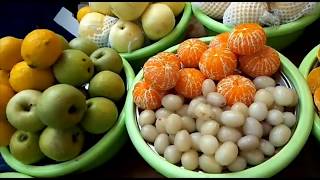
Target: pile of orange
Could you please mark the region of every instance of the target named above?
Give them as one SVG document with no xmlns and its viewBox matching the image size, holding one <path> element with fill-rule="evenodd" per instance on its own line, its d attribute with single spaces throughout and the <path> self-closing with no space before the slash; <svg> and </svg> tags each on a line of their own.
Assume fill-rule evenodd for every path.
<svg viewBox="0 0 320 180">
<path fill-rule="evenodd" d="M 320 110 L 320 67 L 316 67 L 308 74 L 307 78 L 307 82 L 309 86 L 311 93 L 312 91 L 314 102 L 319 112 Z M 318 61 L 320 61 L 320 49 L 319 47 L 317 54 Z"/>
<path fill-rule="evenodd" d="M 144 85 L 138 84 L 134 87 L 134 101 L 137 106 L 143 109 L 158 109 L 161 105 L 161 97 L 173 89 L 178 94 L 188 99 L 191 99 L 201 95 L 202 82 L 207 78 L 217 81 L 217 91 L 225 97 L 229 106 L 232 106 L 234 103 L 239 102 L 249 105 L 253 102 L 256 89 L 253 83 L 249 78 L 253 78 L 260 76 L 271 76 L 279 70 L 280 66 L 280 59 L 276 50 L 266 45 L 266 35 L 263 28 L 257 24 L 250 23 L 248 24 L 242 24 L 235 26 L 232 32 L 227 32 L 217 35 L 208 45 L 198 39 L 193 38 L 186 40 L 179 45 L 176 54 L 168 52 L 166 56 L 160 53 L 150 58 L 143 67 L 144 73 Z M 179 60 L 183 66 L 180 70 L 177 66 Z M 241 75 L 242 73 L 249 76 L 248 78 Z"/>
<path fill-rule="evenodd" d="M 28 34 L 24 39 L 15 38 L 11 36 L 7 36 L 0 39 L 0 146 L 6 146 L 9 144 L 11 136 L 16 130 L 11 126 L 6 118 L 6 106 L 9 101 L 16 93 L 26 89 L 34 89 L 42 91 L 51 86 L 56 82 L 51 68 L 62 52 L 62 45 L 61 40 L 57 34 L 47 29 L 36 29 Z"/>
</svg>

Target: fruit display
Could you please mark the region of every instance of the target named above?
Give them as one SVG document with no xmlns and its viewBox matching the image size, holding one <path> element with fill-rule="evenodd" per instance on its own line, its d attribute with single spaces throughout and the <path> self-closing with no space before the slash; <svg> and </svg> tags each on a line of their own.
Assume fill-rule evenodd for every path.
<svg viewBox="0 0 320 180">
<path fill-rule="evenodd" d="M 178 45 L 176 52 L 161 52 L 150 58 L 143 67 L 143 77 L 132 88 L 132 99 L 137 109 L 137 121 L 140 134 L 146 143 L 152 148 L 154 152 L 163 157 L 167 162 L 191 171 L 200 171 L 208 173 L 223 173 L 240 171 L 254 167 L 268 160 L 280 151 L 289 141 L 297 124 L 296 109 L 298 102 L 298 96 L 295 90 L 279 83 L 277 77 L 280 73 L 280 58 L 278 52 L 266 45 L 266 35 L 262 27 L 257 24 L 242 24 L 234 27 L 230 34 L 220 34 L 207 44 L 198 39 L 188 39 Z"/>
<path fill-rule="evenodd" d="M 195 6 L 199 8 L 205 14 L 212 18 L 220 21 L 224 24 L 229 26 L 233 26 L 244 23 L 257 23 L 264 26 L 276 26 L 288 23 L 293 22 L 306 15 L 313 13 L 317 2 L 192 2 Z"/>
<path fill-rule="evenodd" d="M 42 162 L 53 164 L 72 160 L 93 146 L 111 129 L 117 124 L 120 112 L 124 104 L 124 99 L 126 92 L 126 86 L 123 77 L 124 62 L 120 56 L 113 48 L 99 48 L 93 41 L 79 36 L 68 42 L 63 37 L 48 29 L 36 29 L 26 35 L 24 39 L 19 39 L 12 37 L 3 37 L 0 41 L 0 53 L 4 55 L 0 59 L 0 106 L 1 113 L 0 120 L 0 146 L 8 147 L 12 156 L 21 163 L 27 165 L 37 165 Z"/>
<path fill-rule="evenodd" d="M 186 2 L 159 2 L 155 3 L 149 2 L 89 2 L 89 6 L 83 7 L 78 11 L 77 15 L 79 23 L 79 33 L 80 37 L 84 37 L 91 40 L 99 46 L 97 47 L 109 47 L 114 48 L 117 52 L 122 53 L 132 52 L 159 40 L 173 31 L 179 19 L 179 16 L 184 9 Z"/>
</svg>

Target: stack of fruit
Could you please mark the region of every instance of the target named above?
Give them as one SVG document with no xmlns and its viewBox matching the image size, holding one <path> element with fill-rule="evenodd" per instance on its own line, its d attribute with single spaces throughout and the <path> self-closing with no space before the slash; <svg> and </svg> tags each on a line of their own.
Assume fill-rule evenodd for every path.
<svg viewBox="0 0 320 180">
<path fill-rule="evenodd" d="M 311 91 L 313 95 L 314 102 L 319 113 L 320 109 L 320 67 L 316 67 L 308 74 L 307 79 L 308 84 Z M 320 47 L 317 52 L 317 58 L 319 62 L 320 60 Z"/>
<path fill-rule="evenodd" d="M 298 102 L 298 98 L 295 90 L 276 84 L 275 79 L 280 68 L 280 59 L 278 54 L 273 48 L 266 46 L 266 35 L 262 27 L 257 24 L 242 24 L 235 27 L 231 33 L 223 33 L 215 37 L 208 45 L 198 39 L 187 39 L 179 45 L 176 53 L 162 52 L 150 58 L 143 67 L 143 79 L 134 86 L 133 93 L 134 102 L 139 109 L 138 121 L 142 136 L 158 154 L 163 156 L 170 163 L 180 165 L 189 170 L 200 170 L 210 173 L 220 173 L 225 170 L 234 171 L 244 170 L 248 165 L 253 166 L 260 164 L 277 153 L 289 140 L 292 134 L 291 128 L 296 124 L 296 117 L 293 111 Z"/>
<path fill-rule="evenodd" d="M 78 20 L 80 21 L 79 32 L 80 37 L 86 37 L 97 43 L 99 47 L 106 46 L 110 46 L 119 52 L 123 53 L 127 52 L 131 52 L 166 36 L 174 29 L 176 22 L 176 18 L 183 10 L 186 2 L 161 2 L 157 3 L 141 2 L 90 2 L 88 7 L 84 7 L 78 11 Z"/>
<path fill-rule="evenodd" d="M 125 86 L 124 82 L 119 74 L 123 69 L 122 59 L 115 50 L 108 48 L 98 48 L 96 44 L 87 39 L 81 38 L 75 38 L 69 43 L 61 36 L 48 29 L 36 29 L 28 34 L 23 40 L 12 37 L 5 37 L 0 40 L 0 61 L 1 75 L 0 88 L 1 100 L 0 139 L 1 146 L 9 146 L 11 154 L 18 160 L 25 164 L 33 164 L 40 161 L 45 157 L 59 162 L 73 159 L 84 150 L 84 145 L 92 143 L 84 139 L 91 134 L 96 135 L 105 133 L 116 123 L 118 116 L 118 106 L 122 107 L 120 100 L 125 95 Z"/>
</svg>

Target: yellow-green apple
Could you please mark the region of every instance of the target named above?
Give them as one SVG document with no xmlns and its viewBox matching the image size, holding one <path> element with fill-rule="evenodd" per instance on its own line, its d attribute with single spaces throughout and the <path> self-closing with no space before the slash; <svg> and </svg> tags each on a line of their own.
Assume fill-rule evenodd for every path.
<svg viewBox="0 0 320 180">
<path fill-rule="evenodd" d="M 83 37 L 77 37 L 73 39 L 69 42 L 69 45 L 71 49 L 76 49 L 80 50 L 85 53 L 89 56 L 97 49 L 98 49 L 98 48 L 97 44 L 87 38 Z"/>
<path fill-rule="evenodd" d="M 123 64 L 122 59 L 120 56 L 114 49 L 105 47 L 104 48 L 100 48 L 93 52 L 90 57 L 94 65 L 96 73 L 97 72 L 103 71 L 105 70 L 109 70 L 114 72 L 118 74 L 120 73 L 123 67 Z"/>
</svg>

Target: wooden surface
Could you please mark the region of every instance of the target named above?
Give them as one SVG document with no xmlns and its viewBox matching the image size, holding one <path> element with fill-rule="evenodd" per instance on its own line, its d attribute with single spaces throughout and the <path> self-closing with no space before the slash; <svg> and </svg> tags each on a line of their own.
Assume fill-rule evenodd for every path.
<svg viewBox="0 0 320 180">
<path fill-rule="evenodd" d="M 148 178 L 146 177 L 155 178 L 162 178 L 163 176 L 157 172 L 150 166 L 149 166 L 135 149 L 130 140 L 126 144 L 118 153 L 118 154 L 111 159 L 103 165 L 95 169 L 82 174 L 72 175 L 78 177 L 86 177 L 88 178 L 93 176 L 100 177 L 133 177 Z M 318 164 L 320 161 L 320 143 L 311 134 L 306 144 L 300 153 L 292 163 L 286 168 L 276 175 L 278 177 L 303 177 L 307 176 L 312 177 L 320 177 L 320 172 Z M 302 37 L 288 48 L 281 51 L 280 52 L 292 61 L 298 67 L 302 60 L 311 49 L 320 43 L 320 19 L 318 21 L 309 26 L 306 30 Z"/>
</svg>

